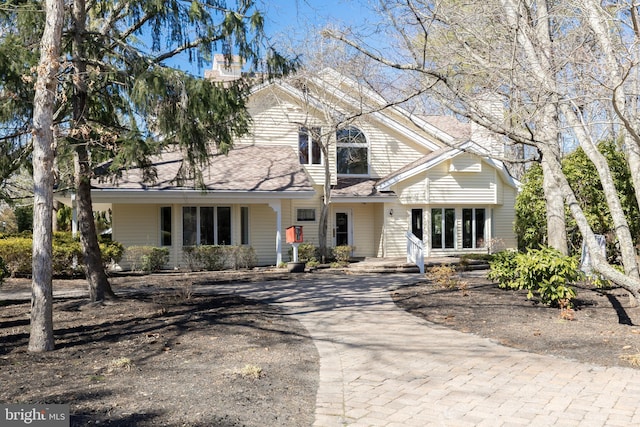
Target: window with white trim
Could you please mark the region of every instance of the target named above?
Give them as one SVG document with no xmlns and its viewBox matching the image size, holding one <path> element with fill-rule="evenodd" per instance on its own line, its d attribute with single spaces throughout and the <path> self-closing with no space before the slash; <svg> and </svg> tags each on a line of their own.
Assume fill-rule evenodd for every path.
<svg viewBox="0 0 640 427">
<path fill-rule="evenodd" d="M 249 207 L 243 206 L 241 209 L 241 245 L 249 245 Z"/>
<path fill-rule="evenodd" d="M 484 208 L 466 208 L 462 210 L 462 230 L 463 248 L 485 248 L 485 224 L 486 216 Z"/>
<path fill-rule="evenodd" d="M 365 136 L 361 130 L 353 126 L 350 126 L 337 130 L 336 137 L 337 173 L 343 175 L 369 175 L 369 147 Z"/>
<path fill-rule="evenodd" d="M 431 247 L 434 249 L 451 249 L 455 248 L 455 208 L 431 208 Z"/>
<path fill-rule="evenodd" d="M 296 218 L 298 222 L 313 221 L 317 220 L 316 219 L 316 210 L 312 208 L 300 208 L 296 209 Z"/>
<path fill-rule="evenodd" d="M 165 206 L 160 208 L 160 215 L 161 233 L 160 242 L 161 246 L 172 246 L 172 206 Z"/>
<path fill-rule="evenodd" d="M 183 208 L 183 246 L 210 245 L 231 245 L 231 208 L 227 206 L 207 206 L 199 207 L 189 206 Z"/>
<path fill-rule="evenodd" d="M 299 149 L 299 158 L 300 164 L 321 164 L 321 127 L 316 127 L 308 128 L 300 126 L 298 135 Z"/>
</svg>

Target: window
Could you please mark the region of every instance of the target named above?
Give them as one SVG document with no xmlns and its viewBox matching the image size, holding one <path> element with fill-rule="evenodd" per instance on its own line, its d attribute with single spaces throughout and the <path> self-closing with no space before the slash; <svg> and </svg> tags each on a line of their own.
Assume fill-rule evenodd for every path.
<svg viewBox="0 0 640 427">
<path fill-rule="evenodd" d="M 431 238 L 432 248 L 437 249 L 450 249 L 455 248 L 455 209 L 451 208 L 435 208 L 431 210 L 431 229 L 432 233 Z"/>
<path fill-rule="evenodd" d="M 241 245 L 249 245 L 249 207 L 241 207 Z"/>
<path fill-rule="evenodd" d="M 485 209 L 479 208 L 472 209 L 470 208 L 462 209 L 463 231 L 463 248 L 485 248 Z"/>
<path fill-rule="evenodd" d="M 297 209 L 297 221 L 301 222 L 304 221 L 314 221 L 316 220 L 315 209 L 309 208 L 299 208 L 301 209 Z"/>
<path fill-rule="evenodd" d="M 161 246 L 171 246 L 172 242 L 172 207 L 160 207 L 161 240 Z"/>
<path fill-rule="evenodd" d="M 351 175 L 366 175 L 369 173 L 368 166 L 368 145 L 364 134 L 356 127 L 351 126 L 341 129 L 336 132 L 337 152 L 337 173 Z"/>
<path fill-rule="evenodd" d="M 317 127 L 310 128 L 300 127 L 299 132 L 299 156 L 300 164 L 321 164 L 321 142 L 320 138 L 321 132 L 321 128 Z"/>
<path fill-rule="evenodd" d="M 183 207 L 183 246 L 208 245 L 231 245 L 231 208 L 219 206 L 217 207 Z"/>
</svg>

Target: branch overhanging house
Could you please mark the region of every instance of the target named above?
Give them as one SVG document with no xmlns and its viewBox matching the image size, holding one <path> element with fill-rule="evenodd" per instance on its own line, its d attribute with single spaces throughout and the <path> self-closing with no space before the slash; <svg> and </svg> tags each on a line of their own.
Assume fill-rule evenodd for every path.
<svg viewBox="0 0 640 427">
<path fill-rule="evenodd" d="M 253 89 L 248 103 L 252 124 L 250 133 L 236 141 L 228 155 L 214 155 L 202 170 L 201 181 L 197 183 L 193 177 L 179 178 L 182 159 L 180 152 L 167 151 L 151 160 L 157 179 L 146 182 L 142 169 L 122 170 L 118 179 L 96 177 L 92 182 L 92 197 L 95 210 L 112 210 L 112 237 L 126 246 L 166 246 L 170 253 L 170 269 L 185 266 L 184 248 L 199 245 L 248 245 L 254 249 L 259 265 L 276 265 L 290 258 L 284 231 L 289 226 L 303 226 L 305 241 L 319 246 L 319 214 L 323 205 L 326 161 L 329 167 L 331 188 L 326 246 L 352 245 L 354 257 L 404 257 L 422 267 L 425 257 L 455 255 L 516 247 L 514 207 L 518 186 L 501 161 L 505 150 L 499 139 L 483 129 L 448 116 L 417 117 L 397 106 L 379 107 L 385 103 L 379 96 L 361 88 L 355 81 L 328 68 L 312 78 L 297 77 L 261 84 Z M 71 197 L 59 195 L 59 200 L 72 205 Z M 325 156 L 319 144 L 328 144 Z"/>
</svg>

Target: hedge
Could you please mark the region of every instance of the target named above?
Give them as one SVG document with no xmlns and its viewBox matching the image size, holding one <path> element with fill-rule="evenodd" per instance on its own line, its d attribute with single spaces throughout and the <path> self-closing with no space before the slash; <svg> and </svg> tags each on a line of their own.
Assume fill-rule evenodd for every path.
<svg viewBox="0 0 640 427">
<path fill-rule="evenodd" d="M 22 234 L 18 236 L 3 236 L 0 240 L 0 257 L 4 262 L 10 276 L 27 275 L 32 274 L 32 237 Z M 82 268 L 83 258 L 80 242 L 72 237 L 70 233 L 56 232 L 53 237 L 52 259 L 53 275 L 69 275 L 77 272 L 78 268 Z M 119 242 L 103 241 L 100 245 L 103 263 L 105 267 L 112 262 L 119 262 L 123 252 L 123 247 Z"/>
</svg>

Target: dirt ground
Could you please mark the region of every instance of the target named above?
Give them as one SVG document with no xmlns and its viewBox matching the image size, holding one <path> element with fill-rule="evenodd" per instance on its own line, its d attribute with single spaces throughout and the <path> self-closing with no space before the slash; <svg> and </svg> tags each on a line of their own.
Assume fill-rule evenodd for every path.
<svg viewBox="0 0 640 427">
<path fill-rule="evenodd" d="M 428 279 L 420 280 L 414 285 L 398 289 L 392 294 L 397 305 L 419 317 L 466 333 L 470 333 L 491 339 L 501 344 L 531 352 L 556 356 L 602 366 L 640 367 L 640 307 L 630 307 L 627 292 L 621 289 L 598 290 L 586 285 L 575 287 L 577 294 L 573 311 L 563 313 L 557 308 L 551 308 L 526 298 L 526 292 L 500 289 L 485 278 L 486 271 L 460 272 L 459 282 L 462 286 L 447 288 L 437 285 Z"/>
<path fill-rule="evenodd" d="M 42 354 L 27 353 L 29 303 L 0 303 L 0 403 L 58 403 L 71 405 L 71 425 L 144 426 L 303 426 L 313 423 L 318 375 L 318 354 L 306 331 L 298 322 L 271 306 L 230 295 L 200 295 L 201 285 L 209 283 L 205 274 L 189 279 L 160 276 L 119 278 L 112 281 L 116 291 L 126 288 L 127 296 L 110 305 L 90 308 L 82 298 L 59 299 L 54 303 L 55 351 Z M 29 289 L 30 281 L 11 279 L 0 288 L 2 292 Z M 84 280 L 54 282 L 54 288 L 85 289 Z"/>
</svg>

